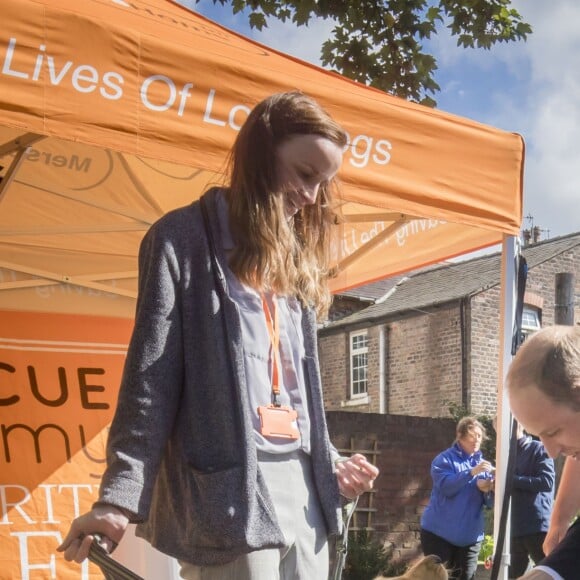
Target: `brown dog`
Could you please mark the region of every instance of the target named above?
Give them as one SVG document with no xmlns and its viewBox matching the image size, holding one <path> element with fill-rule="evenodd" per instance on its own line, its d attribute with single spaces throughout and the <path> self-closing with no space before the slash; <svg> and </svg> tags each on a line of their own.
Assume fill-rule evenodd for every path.
<svg viewBox="0 0 580 580">
<path fill-rule="evenodd" d="M 424 557 L 409 569 L 404 575 L 391 578 L 391 580 L 449 580 L 448 572 L 438 556 L 430 555 Z M 383 580 L 387 578 L 383 576 L 379 576 L 374 579 L 377 580 Z"/>
</svg>

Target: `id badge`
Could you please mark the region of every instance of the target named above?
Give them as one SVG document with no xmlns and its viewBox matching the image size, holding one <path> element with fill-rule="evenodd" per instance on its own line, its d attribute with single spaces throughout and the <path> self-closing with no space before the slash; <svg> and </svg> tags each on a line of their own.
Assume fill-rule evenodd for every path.
<svg viewBox="0 0 580 580">
<path fill-rule="evenodd" d="M 264 437 L 277 437 L 295 440 L 299 438 L 299 432 L 297 428 L 297 412 L 293 409 L 287 406 L 279 406 L 269 405 L 267 406 L 259 406 L 258 409 L 261 425 L 260 432 Z"/>
</svg>

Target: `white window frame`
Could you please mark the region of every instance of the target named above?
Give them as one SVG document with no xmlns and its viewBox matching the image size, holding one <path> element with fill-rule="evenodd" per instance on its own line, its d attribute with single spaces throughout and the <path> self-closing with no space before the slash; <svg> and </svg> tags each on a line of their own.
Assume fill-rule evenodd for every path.
<svg viewBox="0 0 580 580">
<path fill-rule="evenodd" d="M 521 330 L 524 342 L 531 334 L 541 329 L 541 316 L 542 312 L 540 308 L 524 304 L 522 316 L 522 325 Z"/>
<path fill-rule="evenodd" d="M 350 332 L 349 338 L 349 352 L 350 368 L 349 395 L 351 400 L 368 398 L 368 330 Z M 356 344 L 361 338 L 364 345 Z M 362 378 L 359 373 L 363 374 Z"/>
</svg>

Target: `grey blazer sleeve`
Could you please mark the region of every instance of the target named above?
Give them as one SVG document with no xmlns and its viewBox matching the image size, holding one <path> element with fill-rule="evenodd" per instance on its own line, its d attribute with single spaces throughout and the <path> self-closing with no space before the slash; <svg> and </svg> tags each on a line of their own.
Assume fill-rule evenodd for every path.
<svg viewBox="0 0 580 580">
<path fill-rule="evenodd" d="M 127 355 L 117 407 L 110 431 L 107 450 L 108 467 L 101 483 L 100 501 L 113 504 L 136 514 L 132 521 L 143 521 L 148 514 L 153 486 L 165 446 L 174 422 L 183 381 L 183 345 L 179 293 L 181 272 L 174 246 L 164 234 L 163 225 L 158 222 L 152 226 L 141 244 L 139 256 L 139 288 L 134 329 Z"/>
</svg>

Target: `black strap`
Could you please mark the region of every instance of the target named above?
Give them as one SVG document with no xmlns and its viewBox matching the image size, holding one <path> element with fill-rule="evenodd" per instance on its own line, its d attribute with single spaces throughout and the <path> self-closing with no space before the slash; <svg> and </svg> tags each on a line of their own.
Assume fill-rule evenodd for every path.
<svg viewBox="0 0 580 580">
<path fill-rule="evenodd" d="M 519 258 L 517 284 L 517 296 L 514 326 L 512 336 L 512 344 L 511 353 L 513 357 L 523 342 L 522 325 L 522 321 L 524 302 L 524 298 L 527 278 L 528 268 L 526 259 L 520 255 Z"/>
<path fill-rule="evenodd" d="M 112 558 L 100 544 L 101 537 L 96 535 L 90 547 L 88 556 L 89 560 L 98 565 L 103 573 L 106 580 L 145 580 Z"/>
<path fill-rule="evenodd" d="M 517 425 L 516 421 L 512 419 L 510 414 L 511 427 L 510 432 L 510 441 L 506 471 L 506 476 L 504 493 L 502 501 L 501 512 L 498 530 L 498 535 L 494 553 L 493 564 L 491 572 L 491 580 L 496 580 L 498 579 L 506 535 L 507 517 L 509 510 L 509 505 L 513 488 L 513 477 L 515 470 L 517 447 Z"/>
<path fill-rule="evenodd" d="M 215 241 L 212 232 L 205 196 L 202 196 L 199 201 L 204 224 L 205 231 L 209 247 L 212 264 L 212 270 L 216 283 L 216 287 L 223 291 L 226 289 L 226 282 L 222 271 L 217 260 Z"/>
</svg>

